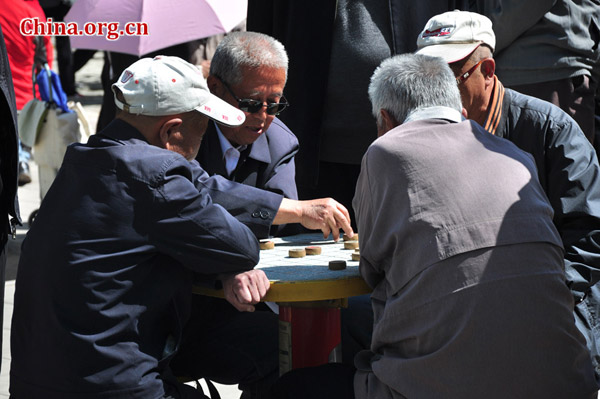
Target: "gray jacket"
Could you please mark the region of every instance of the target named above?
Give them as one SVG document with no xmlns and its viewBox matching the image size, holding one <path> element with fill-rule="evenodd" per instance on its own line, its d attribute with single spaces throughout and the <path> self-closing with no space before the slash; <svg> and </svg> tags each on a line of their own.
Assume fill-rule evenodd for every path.
<svg viewBox="0 0 600 399">
<path fill-rule="evenodd" d="M 455 123 L 440 118 L 407 122 L 372 143 L 364 158 L 354 201 L 361 246 L 360 271 L 373 290 L 374 326 L 371 349 L 356 356 L 355 394 L 357 398 L 508 398 L 543 398 L 548 397 L 593 398 L 597 389 L 590 357 L 583 338 L 573 323 L 571 295 L 564 282 L 561 240 L 552 222 L 552 209 L 537 179 L 533 159 L 510 142 L 491 135 L 473 121 Z"/>
<path fill-rule="evenodd" d="M 564 79 L 582 75 L 593 76 L 596 81 L 600 81 L 600 2 L 596 0 L 525 0 L 485 0 L 476 2 L 475 8 L 470 10 L 488 16 L 492 21 L 497 41 L 495 58 L 497 65 L 497 75 L 505 85 L 511 86 Z"/>
</svg>

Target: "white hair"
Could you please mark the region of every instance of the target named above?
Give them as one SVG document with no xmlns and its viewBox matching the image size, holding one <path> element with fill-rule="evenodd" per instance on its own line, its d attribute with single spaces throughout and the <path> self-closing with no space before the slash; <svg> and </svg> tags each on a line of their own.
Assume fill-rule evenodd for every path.
<svg viewBox="0 0 600 399">
<path fill-rule="evenodd" d="M 368 91 L 369 97 L 372 104 L 372 111 L 379 125 L 382 125 L 380 110 L 385 108 L 395 119 L 401 125 L 410 113 L 420 108 L 436 106 L 446 106 L 461 111 L 462 107 L 460 93 L 454 75 L 446 62 L 442 58 L 413 54 L 402 54 L 384 60 L 375 71 L 371 79 Z"/>
<path fill-rule="evenodd" d="M 211 61 L 210 74 L 214 75 L 230 84 L 237 84 L 241 82 L 241 68 L 246 68 L 257 69 L 263 67 L 267 67 L 280 69 L 284 68 L 287 80 L 288 62 L 288 57 L 285 48 L 279 41 L 265 34 L 254 32 L 234 32 L 227 35 L 219 44 Z"/>
</svg>

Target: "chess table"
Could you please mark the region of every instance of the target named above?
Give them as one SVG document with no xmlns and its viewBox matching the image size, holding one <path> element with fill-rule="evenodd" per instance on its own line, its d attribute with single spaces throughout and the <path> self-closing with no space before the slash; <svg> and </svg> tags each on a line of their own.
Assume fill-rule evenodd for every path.
<svg viewBox="0 0 600 399">
<path fill-rule="evenodd" d="M 369 293 L 371 290 L 361 277 L 358 268 L 359 261 L 352 261 L 353 249 L 344 249 L 343 240 L 324 239 L 321 232 L 269 239 L 275 244 L 273 249 L 260 250 L 260 260 L 256 268 L 263 270 L 272 284 L 263 301 L 277 302 L 279 306 L 279 321 L 280 375 L 294 368 L 315 366 L 332 361 L 337 362 L 341 361 L 340 309 L 347 305 L 347 297 Z M 294 258 L 289 256 L 289 250 L 303 248 L 309 246 L 321 246 L 321 254 Z M 194 288 L 195 293 L 212 296 L 223 297 L 222 291 L 200 286 Z M 333 260 L 346 260 L 346 270 L 329 270 L 329 263 Z"/>
</svg>

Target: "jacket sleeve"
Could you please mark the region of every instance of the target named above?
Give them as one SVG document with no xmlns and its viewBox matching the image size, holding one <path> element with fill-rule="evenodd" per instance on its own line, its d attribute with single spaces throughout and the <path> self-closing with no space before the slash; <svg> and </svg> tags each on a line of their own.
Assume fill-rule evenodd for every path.
<svg viewBox="0 0 600 399">
<path fill-rule="evenodd" d="M 564 123 L 558 122 L 550 127 L 546 136 L 547 188 L 546 192 L 555 211 L 554 222 L 561 235 L 565 250 L 565 267 L 568 284 L 575 296 L 576 302 L 594 285 L 600 280 L 600 169 L 596 153 L 591 145 L 574 121 Z"/>
<path fill-rule="evenodd" d="M 176 259 L 186 267 L 198 273 L 212 275 L 222 273 L 240 272 L 252 269 L 259 261 L 259 248 L 257 240 L 250 230 L 237 220 L 222 207 L 212 202 L 208 189 L 197 190 L 189 173 L 189 166 L 174 164 L 167 172 L 163 183 L 156 187 L 156 199 L 152 217 L 155 225 L 152 240 L 160 251 Z"/>
<path fill-rule="evenodd" d="M 557 0 L 530 0 L 526 1 L 518 0 L 496 0 L 492 1 L 486 0 L 477 0 L 471 11 L 487 16 L 492 22 L 494 31 L 496 38 L 496 44 L 495 53 L 498 53 L 508 46 L 522 34 L 533 26 L 556 4 Z"/>
<path fill-rule="evenodd" d="M 378 266 L 378 259 L 380 256 L 372 250 L 379 251 L 381 247 L 372 241 L 379 241 L 378 235 L 379 230 L 375 224 L 377 209 L 376 199 L 373 196 L 369 174 L 369 159 L 373 152 L 371 147 L 363 157 L 360 174 L 357 182 L 355 194 L 352 204 L 355 212 L 357 225 L 360 232 L 359 237 L 359 247 L 361 248 L 359 269 L 362 276 L 366 283 L 373 289 L 385 278 L 385 271 Z M 385 300 L 385 297 L 380 297 L 381 300 Z M 378 294 L 375 290 L 373 296 Z"/>
<path fill-rule="evenodd" d="M 259 238 L 266 237 L 269 235 L 269 231 L 283 199 L 282 195 L 253 187 L 240 183 L 230 181 L 223 177 L 218 175 L 210 176 L 199 167 L 200 173 L 193 179 L 198 190 L 208 192 L 213 201 L 221 206 L 237 219 L 249 228 Z"/>
</svg>

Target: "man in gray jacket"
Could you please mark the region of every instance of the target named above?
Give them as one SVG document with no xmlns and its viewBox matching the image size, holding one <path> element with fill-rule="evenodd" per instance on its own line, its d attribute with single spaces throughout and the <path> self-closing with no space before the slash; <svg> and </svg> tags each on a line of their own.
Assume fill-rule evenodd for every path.
<svg viewBox="0 0 600 399">
<path fill-rule="evenodd" d="M 407 53 L 384 61 L 372 76 L 369 93 L 380 136 L 364 155 L 353 204 L 360 233 L 360 271 L 373 290 L 374 329 L 371 347 L 355 358 L 354 395 L 358 398 L 594 398 L 598 389 L 586 343 L 574 325 L 570 292 L 565 285 L 560 236 L 552 222 L 552 209 L 536 177 L 534 159 L 511 143 L 493 136 L 473 121 L 462 120 L 460 96 L 451 70 L 442 59 Z M 340 366 L 323 366 L 313 375 L 303 370 L 283 377 L 275 388 L 278 398 L 320 397 L 305 379 L 313 378 L 312 386 L 323 387 L 322 378 L 340 374 Z"/>
</svg>

